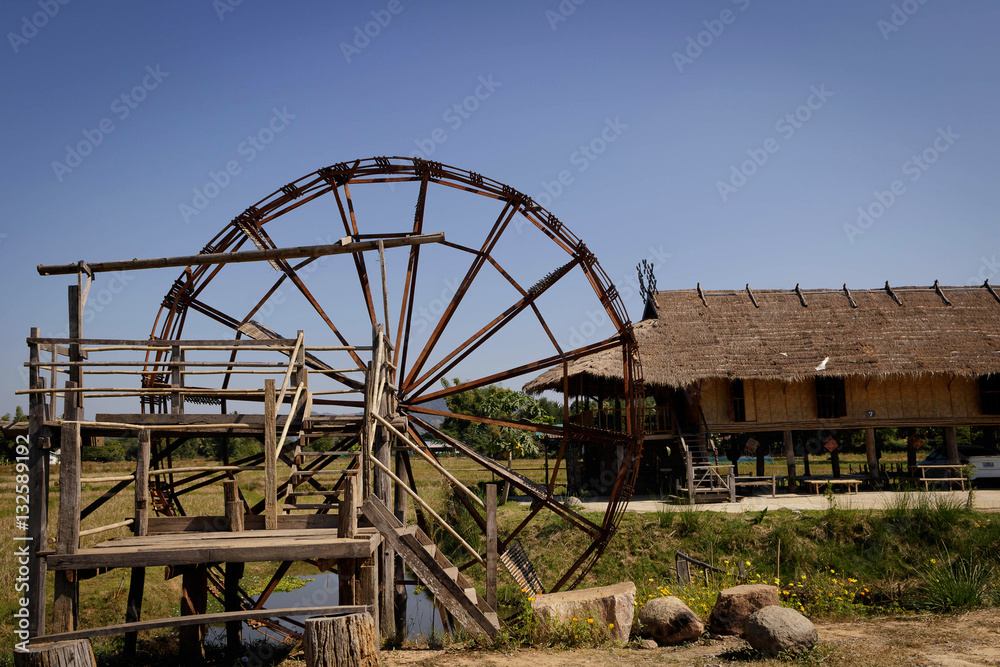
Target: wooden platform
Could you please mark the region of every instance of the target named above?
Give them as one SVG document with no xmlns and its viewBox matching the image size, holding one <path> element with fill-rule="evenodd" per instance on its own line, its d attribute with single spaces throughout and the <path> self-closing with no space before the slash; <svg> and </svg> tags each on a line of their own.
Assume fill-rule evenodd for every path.
<svg viewBox="0 0 1000 667">
<path fill-rule="evenodd" d="M 381 536 L 374 530 L 359 529 L 357 538 L 339 538 L 337 529 L 290 529 L 235 532 L 182 533 L 113 539 L 72 554 L 49 554 L 46 558 L 48 569 L 55 570 L 126 567 L 145 567 L 171 565 L 184 565 L 219 562 L 251 562 L 317 559 L 365 559 L 372 555 L 381 541 Z"/>
</svg>

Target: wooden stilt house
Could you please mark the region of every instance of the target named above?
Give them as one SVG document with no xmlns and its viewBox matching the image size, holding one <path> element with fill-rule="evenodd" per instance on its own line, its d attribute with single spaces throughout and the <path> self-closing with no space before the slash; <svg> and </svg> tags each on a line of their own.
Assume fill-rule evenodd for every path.
<svg viewBox="0 0 1000 667">
<path fill-rule="evenodd" d="M 1000 296 L 990 283 L 977 287 L 941 287 L 936 281 L 933 286 L 871 289 L 753 290 L 676 290 L 651 292 L 642 320 L 634 326 L 647 387 L 646 433 L 639 491 L 679 493 L 693 499 L 735 493 L 733 477 L 718 461 L 732 442 L 748 455 L 754 446 L 744 435 L 765 433 L 777 444 L 771 451 L 785 452 L 790 487 L 803 479 L 800 461 L 808 474 L 809 455 L 832 456 L 834 476 L 839 478 L 837 432 L 864 430 L 867 457 L 866 478 L 879 477 L 875 429 L 890 427 L 943 427 L 950 463 L 959 464 L 955 428 L 963 425 L 1000 426 Z M 575 419 L 586 425 L 614 419 L 616 387 L 622 383 L 611 356 L 599 354 L 575 361 L 569 368 L 569 386 L 579 405 Z M 535 392 L 561 387 L 562 373 L 551 371 L 525 386 Z M 587 489 L 589 480 L 600 476 L 600 462 L 589 461 L 582 451 L 580 488 Z M 735 483 L 767 483 L 767 479 L 743 478 Z M 908 464 L 916 465 L 916 450 L 911 448 Z"/>
</svg>

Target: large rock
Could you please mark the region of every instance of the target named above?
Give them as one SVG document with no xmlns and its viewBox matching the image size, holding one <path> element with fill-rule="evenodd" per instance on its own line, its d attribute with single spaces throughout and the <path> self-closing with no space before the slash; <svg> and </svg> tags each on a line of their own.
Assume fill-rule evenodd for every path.
<svg viewBox="0 0 1000 667">
<path fill-rule="evenodd" d="M 532 603 L 532 609 L 542 625 L 556 621 L 563 623 L 571 623 L 574 617 L 585 621 L 589 618 L 593 618 L 595 623 L 600 623 L 602 628 L 608 628 L 612 638 L 627 643 L 634 615 L 636 588 L 633 582 L 624 582 L 615 585 L 540 595 L 536 597 Z"/>
<path fill-rule="evenodd" d="M 779 605 L 779 595 L 777 587 L 761 584 L 741 585 L 720 591 L 717 600 L 709 618 L 709 627 L 712 632 L 725 635 L 744 635 L 744 624 L 752 613 L 767 606 Z"/>
<path fill-rule="evenodd" d="M 699 638 L 704 633 L 704 625 L 696 614 L 679 598 L 672 596 L 653 598 L 643 606 L 639 613 L 639 619 L 643 627 L 644 634 L 651 635 L 659 644 L 672 645 Z"/>
<path fill-rule="evenodd" d="M 766 656 L 775 657 L 782 653 L 796 654 L 808 651 L 818 642 L 818 634 L 812 622 L 796 610 L 775 606 L 767 606 L 750 615 L 745 625 L 745 638 L 751 646 Z"/>
</svg>

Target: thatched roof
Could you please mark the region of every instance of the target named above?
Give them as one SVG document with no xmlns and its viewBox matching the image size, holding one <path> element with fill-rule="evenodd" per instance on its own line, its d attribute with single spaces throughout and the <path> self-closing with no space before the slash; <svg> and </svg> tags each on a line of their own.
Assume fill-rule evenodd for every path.
<svg viewBox="0 0 1000 667">
<path fill-rule="evenodd" d="M 825 374 L 839 377 L 940 374 L 973 376 L 1000 372 L 1000 298 L 991 286 L 969 287 L 938 287 L 903 287 L 863 290 L 748 290 L 726 291 L 678 290 L 656 292 L 647 319 L 634 325 L 646 384 L 681 387 L 706 378 L 798 380 Z M 570 374 L 608 379 L 621 377 L 620 353 L 616 351 L 589 356 L 570 365 Z M 535 392 L 561 387 L 562 369 L 556 367 L 527 384 L 524 389 Z"/>
</svg>

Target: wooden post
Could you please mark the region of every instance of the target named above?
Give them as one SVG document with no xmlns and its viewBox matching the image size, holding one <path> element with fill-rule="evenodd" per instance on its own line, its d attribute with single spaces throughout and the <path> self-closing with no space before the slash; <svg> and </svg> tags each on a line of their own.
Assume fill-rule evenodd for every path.
<svg viewBox="0 0 1000 667">
<path fill-rule="evenodd" d="M 338 538 L 354 538 L 357 533 L 357 524 L 359 493 L 359 478 L 355 475 L 350 475 L 345 478 L 342 496 L 339 503 L 338 512 Z M 339 605 L 352 605 L 357 604 L 358 596 L 358 582 L 357 578 L 358 562 L 354 559 L 340 559 L 338 563 Z"/>
<path fill-rule="evenodd" d="M 79 543 L 81 501 L 80 440 L 80 426 L 78 422 L 64 422 L 61 429 L 60 484 L 60 497 L 58 515 L 58 530 L 56 548 L 57 554 L 73 554 L 78 551 Z M 76 572 L 72 570 L 61 570 L 56 572 L 54 580 L 53 633 L 67 632 L 77 630 L 78 588 Z M 67 388 L 73 388 L 76 383 L 66 382 Z"/>
<path fill-rule="evenodd" d="M 182 581 L 181 616 L 204 614 L 207 606 L 207 565 L 200 564 L 183 566 Z M 204 649 L 203 644 L 205 625 L 191 625 L 179 627 L 180 654 L 188 658 L 193 657 L 200 660 L 204 659 Z"/>
<path fill-rule="evenodd" d="M 838 448 L 830 452 L 831 463 L 832 469 L 832 476 L 838 480 L 841 476 L 840 462 L 839 455 L 839 445 Z M 877 472 L 877 465 L 876 470 Z"/>
<path fill-rule="evenodd" d="M 388 637 L 394 633 L 395 627 L 394 599 L 395 595 L 395 555 L 387 542 L 383 541 L 377 549 L 378 567 L 379 610 L 376 617 L 382 637 Z M 393 409 L 391 392 L 383 386 L 389 380 L 386 364 L 387 352 L 382 324 L 374 324 L 373 329 L 373 353 L 371 386 L 372 410 L 377 406 L 377 414 L 388 419 Z M 391 439 L 390 432 L 380 424 L 374 427 L 373 448 L 373 457 L 387 469 L 391 463 Z M 392 492 L 390 478 L 381 467 L 374 470 L 374 493 L 388 508 L 392 503 Z"/>
<path fill-rule="evenodd" d="M 379 582 L 378 571 L 379 560 L 376 554 L 368 558 L 357 561 L 357 569 L 358 579 L 356 604 L 364 605 L 373 607 L 373 617 L 376 621 L 376 629 L 381 628 L 377 621 L 380 611 L 379 607 L 380 599 L 378 587 Z"/>
<path fill-rule="evenodd" d="M 150 462 L 151 432 L 147 429 L 142 429 L 139 434 L 139 443 L 137 454 L 136 472 L 134 481 L 135 501 L 135 526 L 134 531 L 137 536 L 145 536 L 148 532 L 148 475 Z"/>
<path fill-rule="evenodd" d="M 765 450 L 763 444 L 759 444 L 755 452 L 756 458 L 756 470 L 755 472 L 756 476 L 764 476 L 765 472 Z M 768 446 L 768 451 L 770 450 L 770 446 Z"/>
<path fill-rule="evenodd" d="M 730 468 L 728 476 L 729 496 L 730 503 L 736 503 L 736 483 L 735 466 Z"/>
<path fill-rule="evenodd" d="M 917 445 L 919 441 L 916 431 L 916 429 L 912 427 L 908 429 L 907 442 L 907 447 L 906 451 L 907 455 L 907 469 L 910 476 L 914 476 L 915 474 L 917 463 Z"/>
<path fill-rule="evenodd" d="M 486 593 L 487 605 L 493 610 L 497 610 L 497 585 L 498 541 L 497 518 L 497 488 L 495 484 L 486 484 Z"/>
<path fill-rule="evenodd" d="M 171 367 L 171 386 L 172 390 L 171 397 L 171 414 L 183 414 L 184 410 L 183 405 L 183 399 L 179 391 L 183 384 L 182 366 L 175 365 Z M 171 349 L 170 361 L 176 363 L 184 361 L 184 354 L 179 345 L 174 345 Z"/>
<path fill-rule="evenodd" d="M 239 497 L 238 484 L 236 480 L 227 480 L 223 481 L 225 512 L 229 532 L 242 532 L 244 528 L 244 509 L 243 504 Z M 239 590 L 239 583 L 244 573 L 244 562 L 227 562 L 224 569 L 224 596 L 225 608 L 227 612 L 243 610 Z M 236 654 L 240 651 L 242 644 L 242 621 L 230 621 L 226 623 L 227 650 L 231 656 Z"/>
<path fill-rule="evenodd" d="M 407 596 L 406 584 L 396 583 L 394 593 L 395 636 L 398 642 L 402 642 L 406 636 Z M 394 501 L 394 513 L 397 519 L 405 526 L 407 522 L 408 495 L 398 482 L 395 486 Z M 395 456 L 395 473 L 398 478 L 412 483 L 408 476 L 405 458 L 408 454 L 403 451 L 396 451 Z M 405 565 L 401 557 L 397 554 L 395 560 L 394 569 L 395 577 L 397 582 L 405 579 Z"/>
<path fill-rule="evenodd" d="M 375 622 L 371 615 L 366 612 L 359 614 L 352 614 L 343 616 L 310 618 L 305 621 L 303 644 L 304 656 L 307 667 L 376 667 L 380 664 L 379 655 L 379 640 Z"/>
<path fill-rule="evenodd" d="M 789 492 L 797 492 L 798 488 L 796 477 L 796 463 L 793 439 L 793 435 L 791 430 L 785 430 L 783 434 L 784 440 L 785 455 L 787 468 L 787 474 L 788 488 Z"/>
<path fill-rule="evenodd" d="M 875 438 L 875 432 L 874 428 L 865 428 L 865 446 L 867 462 L 869 470 L 869 475 L 872 480 L 877 480 L 879 476 L 878 460 L 876 455 Z"/>
<path fill-rule="evenodd" d="M 71 665 L 75 667 L 96 667 L 96 661 L 89 640 L 85 639 L 72 640 L 34 644 L 29 644 L 27 652 L 14 652 L 14 663 L 16 667 L 53 667 L 65 665 Z"/>
<path fill-rule="evenodd" d="M 277 458 L 276 407 L 275 384 L 274 379 L 265 379 L 264 419 L 265 461 L 265 529 L 270 530 L 277 529 L 277 516 L 278 512 L 277 495 Z"/>
<path fill-rule="evenodd" d="M 803 460 L 804 476 L 811 476 L 809 458 L 809 454 L 808 447 L 803 448 Z"/>
<path fill-rule="evenodd" d="M 955 426 L 949 426 L 943 428 L 944 434 L 944 438 L 946 450 L 949 465 L 958 465 L 961 463 L 957 443 L 957 431 Z"/>
<path fill-rule="evenodd" d="M 28 528 L 24 539 L 31 555 L 28 565 L 29 571 L 28 577 L 30 588 L 28 592 L 29 606 L 28 632 L 30 637 L 45 634 L 46 612 L 46 559 L 36 556 L 37 552 L 47 549 L 49 450 L 42 447 L 44 432 L 44 400 L 40 394 L 29 394 L 28 444 L 29 488 L 29 507 Z M 30 366 L 29 371 L 29 389 L 40 388 L 39 366 Z M 30 343 L 29 348 L 29 361 L 36 364 L 39 360 L 39 348 L 37 343 Z M 40 328 L 30 328 L 30 338 L 40 338 Z M 50 440 L 45 436 L 45 443 Z"/>
<path fill-rule="evenodd" d="M 135 498 L 135 517 L 133 528 L 136 536 L 146 536 L 148 532 L 148 476 L 150 457 L 151 433 L 147 428 L 139 431 L 139 443 L 134 484 Z M 132 567 L 130 574 L 130 580 L 125 619 L 126 624 L 141 621 L 141 610 L 144 593 L 145 567 Z M 138 636 L 136 632 L 125 633 L 125 655 L 135 656 Z"/>
</svg>

